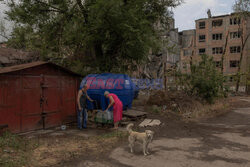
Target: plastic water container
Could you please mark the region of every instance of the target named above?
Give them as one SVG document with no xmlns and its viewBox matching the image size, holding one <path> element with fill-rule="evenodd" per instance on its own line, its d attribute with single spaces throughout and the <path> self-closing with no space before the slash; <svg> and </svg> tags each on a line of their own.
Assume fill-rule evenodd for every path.
<svg viewBox="0 0 250 167">
<path fill-rule="evenodd" d="M 109 120 L 113 121 L 113 112 L 108 110 L 107 113 L 107 120 L 108 120 L 111 121 Z"/>
<path fill-rule="evenodd" d="M 103 111 L 98 110 L 95 118 L 95 122 L 102 123 L 103 121 Z"/>
<path fill-rule="evenodd" d="M 105 73 L 101 74 L 90 74 L 83 79 L 80 85 L 80 88 L 87 84 L 89 87 L 88 92 L 88 96 L 92 99 L 94 100 L 99 104 L 95 106 L 89 101 L 87 101 L 87 107 L 89 110 L 98 109 L 104 110 L 108 107 L 109 103 L 109 99 L 104 96 L 104 92 L 107 91 L 116 94 L 121 101 L 123 105 L 123 110 L 125 110 L 132 107 L 132 103 L 136 93 L 138 94 L 139 89 L 133 82 L 129 76 L 125 74 L 120 74 Z"/>
<path fill-rule="evenodd" d="M 96 123 L 101 123 L 108 124 L 113 123 L 113 112 L 111 111 L 101 111 L 99 110 L 96 115 L 95 120 Z"/>
</svg>

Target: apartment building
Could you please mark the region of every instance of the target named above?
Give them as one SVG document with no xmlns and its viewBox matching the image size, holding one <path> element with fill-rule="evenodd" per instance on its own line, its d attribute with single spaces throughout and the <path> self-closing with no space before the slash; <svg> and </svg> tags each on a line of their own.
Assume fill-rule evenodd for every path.
<svg viewBox="0 0 250 167">
<path fill-rule="evenodd" d="M 182 72 L 190 72 L 189 65 L 191 60 L 194 63 L 200 60 L 202 54 L 212 55 L 214 59 L 216 65 L 220 70 L 221 64 L 221 57 L 225 51 L 225 57 L 223 62 L 224 66 L 224 75 L 232 75 L 237 73 L 238 68 L 243 45 L 242 44 L 242 39 L 244 42 L 250 34 L 250 17 L 243 17 L 239 18 L 237 14 L 233 13 L 228 15 L 223 15 L 211 17 L 211 15 L 208 15 L 208 18 L 199 19 L 195 21 L 195 30 L 189 30 L 180 32 L 180 39 L 182 47 L 181 51 L 180 60 L 180 68 Z M 243 56 L 241 68 L 241 72 L 250 71 L 250 36 L 247 41 L 243 50 Z"/>
</svg>

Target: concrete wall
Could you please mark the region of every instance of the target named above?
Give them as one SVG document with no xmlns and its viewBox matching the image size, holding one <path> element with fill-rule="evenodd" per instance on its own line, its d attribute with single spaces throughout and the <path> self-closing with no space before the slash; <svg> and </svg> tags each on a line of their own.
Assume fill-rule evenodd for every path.
<svg viewBox="0 0 250 167">
<path fill-rule="evenodd" d="M 196 35 L 196 30 L 186 30 L 181 32 L 180 31 L 179 36 L 181 49 L 180 52 L 180 61 L 179 66 L 178 66 L 180 70 L 184 73 L 186 73 L 190 72 L 190 63 L 192 54 L 194 54 L 193 52 L 195 51 Z"/>
</svg>

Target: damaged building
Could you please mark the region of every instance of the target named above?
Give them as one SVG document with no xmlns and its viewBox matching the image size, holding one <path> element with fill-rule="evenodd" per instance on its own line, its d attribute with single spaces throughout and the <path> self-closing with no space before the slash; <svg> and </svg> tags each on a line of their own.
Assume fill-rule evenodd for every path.
<svg viewBox="0 0 250 167">
<path fill-rule="evenodd" d="M 152 50 L 150 53 L 147 58 L 147 62 L 142 65 L 138 66 L 138 71 L 133 72 L 132 76 L 138 78 L 143 78 L 154 79 L 159 78 L 163 79 L 165 75 L 164 76 L 165 71 L 171 68 L 174 68 L 179 61 L 180 59 L 180 55 L 179 51 L 180 51 L 179 39 L 178 28 L 175 28 L 175 21 L 173 18 L 169 27 L 169 31 L 163 31 L 162 36 L 161 34 L 162 44 L 162 48 L 160 52 L 156 53 L 152 53 Z"/>
<path fill-rule="evenodd" d="M 176 27 L 175 29 L 174 18 L 170 26 L 170 30 L 162 34 L 163 46 L 161 52 L 157 54 L 151 52 L 149 55 L 146 63 L 138 67 L 138 71 L 133 72 L 133 77 L 140 78 L 156 79 L 157 78 L 164 79 L 165 83 L 170 84 L 174 79 L 168 73 L 177 69 L 184 73 L 190 73 L 190 64 L 199 62 L 201 59 L 201 55 L 205 54 L 213 56 L 214 62 L 219 71 L 221 68 L 221 58 L 224 52 L 223 66 L 224 64 L 223 74 L 228 77 L 228 84 L 232 86 L 235 84 L 234 77 L 238 71 L 241 54 L 243 54 L 242 58 L 241 71 L 239 72 L 246 74 L 250 72 L 250 17 L 241 17 L 234 13 L 226 15 L 212 16 L 211 11 L 208 9 L 208 18 L 199 19 L 195 21 L 195 29 L 186 30 L 179 32 Z M 242 77 L 240 91 L 245 91 L 246 87 L 247 77 L 246 75 Z M 244 49 L 243 47 L 242 41 L 246 41 Z"/>
<path fill-rule="evenodd" d="M 214 62 L 219 71 L 221 68 L 221 58 L 224 53 L 223 70 L 223 74 L 228 77 L 229 85 L 235 85 L 234 80 L 234 75 L 238 72 L 238 68 L 240 63 L 241 51 L 243 55 L 242 58 L 241 73 L 249 73 L 250 69 L 250 39 L 248 39 L 250 35 L 250 17 L 241 17 L 234 13 L 226 15 L 212 16 L 210 11 L 208 11 L 208 18 L 199 19 L 195 21 L 195 29 L 191 30 L 186 30 L 179 33 L 181 49 L 180 54 L 180 60 L 179 67 L 182 73 L 190 73 L 190 64 L 191 60 L 193 63 L 197 62 L 201 59 L 201 55 L 205 54 L 213 56 Z M 245 91 L 246 80 L 246 76 L 243 76 L 241 83 L 245 86 L 241 86 L 240 91 Z M 242 41 L 246 41 L 246 43 L 242 44 Z M 232 90 L 236 88 L 231 87 Z M 244 44 L 245 46 L 243 49 Z"/>
<path fill-rule="evenodd" d="M 29 52 L 16 49 L 12 48 L 8 48 L 6 44 L 5 43 L 1 43 L 0 46 L 0 67 L 5 67 L 20 64 L 27 63 L 39 60 L 39 54 L 35 52 Z"/>
</svg>

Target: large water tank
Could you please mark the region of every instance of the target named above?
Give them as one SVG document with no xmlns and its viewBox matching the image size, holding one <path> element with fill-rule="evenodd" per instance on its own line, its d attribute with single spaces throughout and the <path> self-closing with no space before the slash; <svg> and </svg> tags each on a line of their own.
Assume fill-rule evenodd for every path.
<svg viewBox="0 0 250 167">
<path fill-rule="evenodd" d="M 88 101 L 87 104 L 88 109 L 92 109 L 96 108 L 104 110 L 106 109 L 109 103 L 109 101 L 104 95 L 104 91 L 108 91 L 117 95 L 122 102 L 123 104 L 123 110 L 126 110 L 127 108 L 131 108 L 133 99 L 134 99 L 135 93 L 138 89 L 132 81 L 130 77 L 129 76 L 125 74 L 120 74 L 105 73 L 101 74 L 91 74 L 86 76 L 82 81 L 80 85 L 81 89 L 85 84 L 89 86 L 89 88 L 87 92 L 90 98 L 96 101 L 97 105 Z"/>
</svg>

